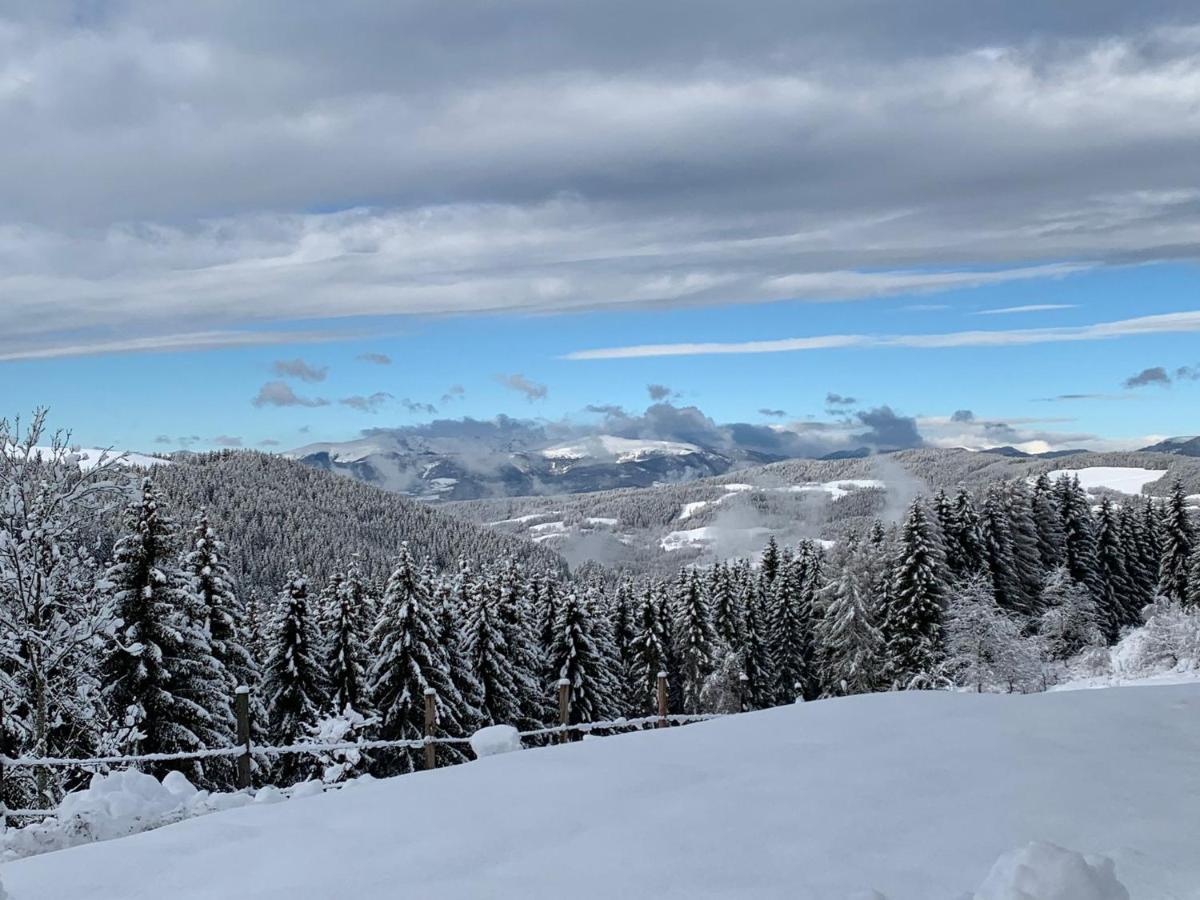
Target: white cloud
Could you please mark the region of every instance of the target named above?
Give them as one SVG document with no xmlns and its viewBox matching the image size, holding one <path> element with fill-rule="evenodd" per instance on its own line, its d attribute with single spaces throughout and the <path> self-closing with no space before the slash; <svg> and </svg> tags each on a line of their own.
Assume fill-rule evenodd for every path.
<svg viewBox="0 0 1200 900">
<path fill-rule="evenodd" d="M 979 310 L 974 315 L 998 315 L 1028 313 L 1079 308 L 1077 304 L 1033 304 L 1027 305 Z"/>
</svg>

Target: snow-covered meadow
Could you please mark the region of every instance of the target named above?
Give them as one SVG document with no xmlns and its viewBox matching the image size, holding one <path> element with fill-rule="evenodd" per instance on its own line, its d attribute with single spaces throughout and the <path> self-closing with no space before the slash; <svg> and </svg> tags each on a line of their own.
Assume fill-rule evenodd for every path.
<svg viewBox="0 0 1200 900">
<path fill-rule="evenodd" d="M 116 840 L 20 860 L 5 866 L 4 883 L 14 900 L 193 900 L 222 897 L 322 900 L 331 897 L 744 897 L 817 898 L 1119 900 L 1118 880 L 1133 900 L 1200 897 L 1200 779 L 1200 684 L 1025 695 L 918 692 L 866 695 L 750 713 L 681 728 L 624 735 L 489 757 L 466 765 L 400 777 L 280 804 L 252 804 Z M 1065 855 L 1030 842 L 1046 842 L 1074 851 Z M 1060 878 L 1058 893 L 1044 885 Z"/>
</svg>

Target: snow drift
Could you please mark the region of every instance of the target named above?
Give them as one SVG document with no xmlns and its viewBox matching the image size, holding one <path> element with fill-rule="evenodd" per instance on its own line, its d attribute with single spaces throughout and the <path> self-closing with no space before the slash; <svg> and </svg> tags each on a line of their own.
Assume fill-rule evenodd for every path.
<svg viewBox="0 0 1200 900">
<path fill-rule="evenodd" d="M 540 897 L 778 897 L 826 900 L 880 894 L 894 900 L 982 897 L 1109 900 L 1127 889 L 1132 900 L 1193 896 L 1200 879 L 1200 787 L 1195 774 L 1200 752 L 1200 684 L 1013 696 L 929 692 L 861 696 L 774 709 L 688 726 L 498 755 L 453 768 L 409 775 L 282 805 L 253 804 L 129 837 L 16 861 L 6 866 L 5 885 L 16 900 L 189 900 L 223 897 L 317 900 L 333 896 Z M 1035 841 L 1084 853 L 1083 862 L 1041 849 L 997 863 L 998 858 Z M 1021 877 L 1029 884 L 1066 884 L 1067 894 L 1018 893 Z M 1093 892 L 1075 894 L 1070 877 Z"/>
</svg>

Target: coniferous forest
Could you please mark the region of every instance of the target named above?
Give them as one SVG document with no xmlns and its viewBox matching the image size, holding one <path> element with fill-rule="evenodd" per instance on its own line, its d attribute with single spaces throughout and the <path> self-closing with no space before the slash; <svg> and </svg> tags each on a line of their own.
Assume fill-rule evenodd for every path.
<svg viewBox="0 0 1200 900">
<path fill-rule="evenodd" d="M 196 752 L 235 744 L 234 691 L 250 687 L 253 740 L 259 746 L 288 745 L 335 733 L 341 739 L 415 740 L 421 738 L 426 690 L 435 691 L 440 733 L 462 737 L 493 723 L 532 729 L 557 720 L 557 682 L 570 681 L 572 723 L 652 714 L 657 674 L 667 672 L 672 713 L 729 713 L 863 692 L 917 689 L 1042 691 L 1067 663 L 1112 644 L 1151 615 L 1168 618 L 1200 607 L 1200 538 L 1181 485 L 1164 498 L 1136 497 L 1094 505 L 1075 479 L 1042 477 L 917 498 L 895 524 L 879 522 L 828 547 L 812 540 L 784 547 L 771 540 L 759 556 L 680 570 L 673 578 L 614 578 L 594 567 L 573 574 L 548 550 L 409 504 L 399 518 L 388 494 L 259 454 L 228 454 L 219 491 L 186 463 L 136 470 L 113 460 L 82 468 L 62 435 L 46 434 L 41 414 L 25 426 L 0 423 L 0 683 L 5 701 L 0 753 L 32 758 Z M 418 766 L 417 751 L 382 751 L 347 762 L 297 754 L 258 757 L 255 779 L 281 785 L 313 777 L 400 773 Z M 50 806 L 88 774 L 66 767 L 15 770 L 3 784 L 9 807 Z M 227 789 L 235 777 L 229 760 L 197 758 L 148 766 L 157 776 L 176 768 L 198 785 Z M 256 506 L 255 479 L 293 479 L 291 507 Z M 329 492 L 351 491 L 360 515 L 338 523 Z M 287 531 L 292 553 L 263 559 L 271 530 Z M 467 759 L 465 747 L 440 745 L 440 765 Z M 229 533 L 216 525 L 235 508 L 243 528 Z"/>
</svg>

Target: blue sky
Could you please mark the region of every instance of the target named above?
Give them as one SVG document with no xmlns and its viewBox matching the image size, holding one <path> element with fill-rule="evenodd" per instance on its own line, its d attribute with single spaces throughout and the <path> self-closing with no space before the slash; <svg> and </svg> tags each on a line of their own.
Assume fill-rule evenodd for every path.
<svg viewBox="0 0 1200 900">
<path fill-rule="evenodd" d="M 76 4 L 68 1 L 0 10 L 0 132 L 21 136 L 0 147 L 0 416 L 44 406 L 83 443 L 146 450 L 229 445 L 287 447 L 440 418 L 512 416 L 586 423 L 589 404 L 645 411 L 650 383 L 670 388 L 658 401 L 719 423 L 757 423 L 850 443 L 869 420 L 903 422 L 908 445 L 1132 448 L 1158 436 L 1192 432 L 1200 361 L 1200 167 L 1200 11 L 1184 0 L 1071 0 L 1056 4 L 763 0 L 755 17 L 719 0 L 570 4 L 533 0 L 511 7 L 365 0 L 334 15 L 314 0 L 202 5 L 180 0 Z M 301 360 L 325 376 L 308 382 L 275 370 L 277 362 Z M 662 415 L 625 425 L 650 437 Z"/>
</svg>

